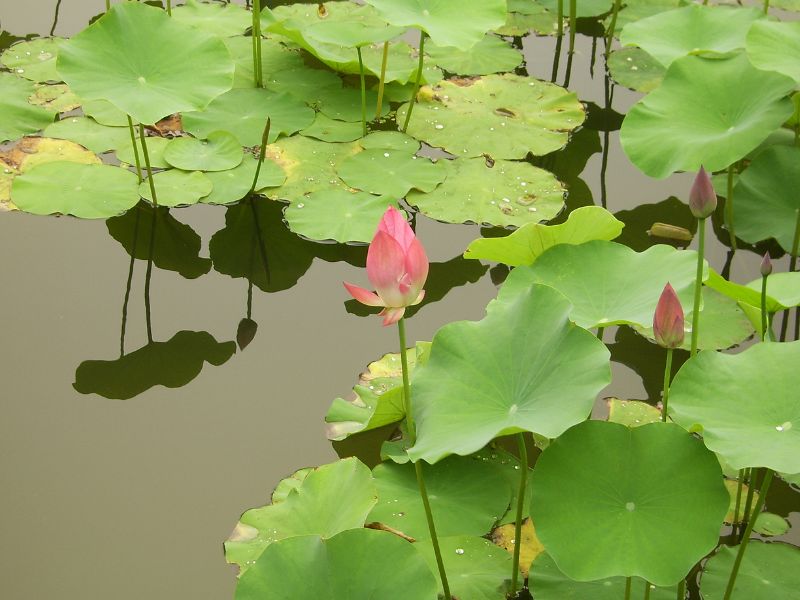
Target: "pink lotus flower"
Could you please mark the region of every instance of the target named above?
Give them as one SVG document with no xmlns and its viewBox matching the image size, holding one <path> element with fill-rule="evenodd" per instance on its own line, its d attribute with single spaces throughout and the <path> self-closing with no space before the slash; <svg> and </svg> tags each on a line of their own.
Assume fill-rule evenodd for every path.
<svg viewBox="0 0 800 600">
<path fill-rule="evenodd" d="M 679 299 L 671 285 L 667 283 L 659 299 L 656 309 L 653 322 L 654 337 L 657 343 L 664 348 L 673 349 L 680 347 L 684 340 L 685 335 L 684 328 L 684 313 Z"/>
<path fill-rule="evenodd" d="M 712 184 L 711 178 L 702 166 L 696 176 L 690 191 L 690 199 L 689 203 L 690 209 L 694 217 L 699 218 L 706 218 L 712 214 L 715 210 L 717 205 L 717 197 Z"/>
<path fill-rule="evenodd" d="M 428 274 L 429 264 L 424 248 L 403 216 L 398 210 L 390 206 L 383 215 L 375 235 L 368 249 L 366 265 L 368 279 L 375 288 L 375 292 L 345 282 L 344 286 L 355 299 L 368 306 L 381 306 L 385 309 L 379 314 L 384 317 L 383 326 L 394 324 L 404 316 L 405 307 L 419 304 L 424 296 L 423 288 Z"/>
</svg>

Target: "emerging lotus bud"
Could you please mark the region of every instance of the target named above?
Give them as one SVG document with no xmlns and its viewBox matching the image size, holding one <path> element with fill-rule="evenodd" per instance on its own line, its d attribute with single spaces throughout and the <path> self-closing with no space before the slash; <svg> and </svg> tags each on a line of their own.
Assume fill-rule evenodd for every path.
<svg viewBox="0 0 800 600">
<path fill-rule="evenodd" d="M 761 263 L 760 268 L 761 276 L 765 277 L 771 274 L 773 269 L 770 257 L 768 251 L 764 256 Z"/>
<path fill-rule="evenodd" d="M 383 215 L 375 235 L 368 249 L 366 266 L 368 278 L 377 291 L 373 292 L 345 282 L 345 287 L 356 300 L 368 306 L 381 306 L 385 309 L 380 313 L 384 318 L 383 325 L 389 325 L 395 323 L 403 317 L 405 307 L 418 304 L 424 297 L 423 287 L 428 275 L 429 263 L 423 247 L 404 217 L 398 210 L 390 206 Z"/>
<path fill-rule="evenodd" d="M 681 346 L 685 338 L 684 325 L 684 313 L 679 299 L 671 285 L 667 283 L 659 299 L 656 309 L 653 322 L 654 337 L 657 343 L 664 348 L 673 349 Z"/>
<path fill-rule="evenodd" d="M 240 322 L 237 329 L 236 339 L 240 350 L 244 350 L 253 340 L 257 332 L 258 326 L 256 322 L 249 318 L 244 317 Z"/>
<path fill-rule="evenodd" d="M 703 167 L 701 166 L 692 186 L 690 193 L 690 199 L 689 204 L 692 214 L 697 218 L 706 218 L 712 214 L 715 210 L 717 205 L 717 197 L 712 184 L 710 177 Z"/>
</svg>

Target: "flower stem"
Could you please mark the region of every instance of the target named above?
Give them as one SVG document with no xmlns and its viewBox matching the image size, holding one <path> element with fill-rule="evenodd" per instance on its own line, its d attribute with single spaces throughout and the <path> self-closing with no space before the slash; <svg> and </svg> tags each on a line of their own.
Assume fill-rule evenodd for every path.
<svg viewBox="0 0 800 600">
<path fill-rule="evenodd" d="M 555 83 L 558 74 L 563 37 L 563 0 L 558 0 L 557 11 L 557 36 L 551 75 L 551 82 Z"/>
<path fill-rule="evenodd" d="M 134 155 L 136 169 L 139 183 L 141 184 L 143 180 L 139 155 L 138 148 L 136 140 L 136 136 L 132 119 L 129 114 L 127 117 L 129 129 Z"/>
<path fill-rule="evenodd" d="M 769 324 L 770 326 L 766 303 L 767 293 L 767 283 L 768 275 L 762 275 L 761 298 L 761 308 L 762 342 L 768 341 L 771 336 L 767 332 Z"/>
<path fill-rule="evenodd" d="M 751 512 L 754 495 L 755 485 L 755 479 L 757 472 L 755 469 L 751 468 L 747 470 L 746 479 L 748 483 L 748 491 L 746 498 L 742 515 L 742 525 L 746 527 L 748 523 Z"/>
<path fill-rule="evenodd" d="M 517 434 L 520 458 L 520 477 L 517 501 L 513 558 L 512 565 L 512 578 L 510 594 L 513 598 L 517 591 L 517 585 L 519 574 L 519 565 L 521 546 L 521 531 L 523 518 L 522 518 L 525 500 L 525 495 L 527 483 L 528 467 L 528 459 L 526 443 L 523 433 Z"/>
<path fill-rule="evenodd" d="M 764 5 L 763 12 L 766 14 L 768 14 L 769 10 L 770 0 L 764 0 Z"/>
<path fill-rule="evenodd" d="M 414 88 L 405 117 L 404 124 L 401 131 L 405 133 L 409 124 L 414 105 L 415 105 L 420 87 L 424 61 L 424 50 L 425 32 L 420 29 L 419 58 L 417 71 Z"/>
<path fill-rule="evenodd" d="M 667 349 L 666 363 L 665 367 L 663 388 L 662 409 L 662 421 L 666 423 L 667 417 L 668 405 L 671 376 L 673 352 L 672 347 Z"/>
<path fill-rule="evenodd" d="M 567 57 L 567 63 L 564 82 L 564 87 L 569 87 L 574 51 L 577 20 L 576 14 L 577 8 L 577 0 L 570 0 L 569 9 L 569 45 Z"/>
<path fill-rule="evenodd" d="M 732 529 L 734 533 L 735 533 L 739 517 L 741 505 L 741 496 L 743 484 L 744 479 L 746 475 L 746 469 L 740 469 L 738 473 L 737 484 L 736 501 L 735 499 L 734 514 L 732 524 Z"/>
<path fill-rule="evenodd" d="M 743 538 L 740 544 L 723 599 L 724 600 L 729 600 L 733 591 L 740 566 L 749 541 L 756 518 L 763 507 L 773 476 L 773 470 L 767 469 L 766 473 L 759 492 L 759 496 L 754 509 L 752 518 L 748 522 Z"/>
<path fill-rule="evenodd" d="M 733 189 L 733 179 L 734 165 L 733 163 L 728 167 L 727 174 L 727 192 L 725 208 L 727 222 L 730 239 L 731 250 L 737 251 L 737 249 L 734 220 Z"/>
<path fill-rule="evenodd" d="M 252 194 L 256 189 L 258 180 L 263 163 L 265 159 L 265 152 L 271 126 L 271 118 L 268 117 L 262 137 L 259 156 L 253 181 L 250 189 L 247 195 Z"/>
<path fill-rule="evenodd" d="M 110 0 L 105 0 L 105 3 L 106 11 L 109 11 L 110 9 Z"/>
<path fill-rule="evenodd" d="M 147 147 L 144 127 L 140 122 L 139 127 L 140 140 L 142 145 L 143 154 L 145 162 L 149 185 L 154 206 L 158 208 L 158 202 L 154 183 L 152 170 Z"/>
<path fill-rule="evenodd" d="M 685 600 L 686 592 L 686 579 L 682 579 L 679 583 L 678 587 L 677 596 L 677 600 Z"/>
<path fill-rule="evenodd" d="M 411 443 L 416 442 L 416 431 L 411 408 L 410 386 L 409 382 L 406 341 L 405 318 L 401 318 L 398 322 L 398 328 L 400 347 L 403 387 L 404 392 L 403 397 L 403 407 L 406 417 L 407 428 Z"/>
<path fill-rule="evenodd" d="M 253 54 L 254 76 L 254 82 L 256 87 L 263 87 L 262 64 L 261 33 L 261 0 L 253 0 L 252 17 L 252 29 L 251 34 L 253 41 Z"/>
<path fill-rule="evenodd" d="M 381 117 L 383 100 L 385 87 L 385 79 L 388 61 L 389 42 L 385 41 L 383 48 L 383 53 L 381 67 L 381 72 L 378 91 L 376 114 L 375 118 L 378 119 Z"/>
<path fill-rule="evenodd" d="M 705 237 L 705 224 L 706 218 L 698 218 L 698 258 L 695 283 L 693 308 L 692 319 L 691 344 L 691 349 L 690 356 L 694 356 L 697 352 L 699 329 L 699 322 L 700 302 L 702 290 L 702 282 L 704 255 Z"/>
<path fill-rule="evenodd" d="M 644 600 L 649 600 L 650 598 L 651 589 L 651 585 L 649 581 L 645 581 L 645 587 Z"/>
<path fill-rule="evenodd" d="M 796 209 L 796 221 L 793 241 L 790 261 L 789 270 L 793 271 L 796 269 L 798 254 L 799 249 L 800 251 L 800 209 Z"/>
<path fill-rule="evenodd" d="M 361 94 L 362 114 L 362 132 L 363 136 L 367 136 L 366 111 L 366 90 L 364 68 L 361 47 L 357 46 L 356 51 L 357 49 L 359 67 Z"/>
<path fill-rule="evenodd" d="M 166 10 L 169 16 L 173 15 L 172 14 L 172 11 L 171 0 L 166 0 Z"/>
<path fill-rule="evenodd" d="M 631 593 L 632 581 L 631 577 L 627 577 L 626 579 L 624 597 L 625 600 L 630 600 L 631 596 Z"/>
<path fill-rule="evenodd" d="M 618 13 L 620 9 L 621 0 L 615 0 L 614 2 L 612 15 L 608 33 L 606 40 L 605 55 L 607 59 L 610 52 L 614 37 L 616 26 L 617 21 Z"/>
</svg>

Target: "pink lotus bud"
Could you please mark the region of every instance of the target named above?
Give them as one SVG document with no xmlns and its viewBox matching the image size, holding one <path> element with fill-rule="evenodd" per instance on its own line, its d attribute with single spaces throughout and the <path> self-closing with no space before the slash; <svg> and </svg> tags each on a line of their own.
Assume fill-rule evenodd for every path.
<svg viewBox="0 0 800 600">
<path fill-rule="evenodd" d="M 673 349 L 681 346 L 685 338 L 684 325 L 684 313 L 679 299 L 671 285 L 667 283 L 659 299 L 656 309 L 653 322 L 654 337 L 657 343 L 664 348 Z"/>
<path fill-rule="evenodd" d="M 761 263 L 760 269 L 761 274 L 764 278 L 772 273 L 773 268 L 770 257 L 768 251 L 764 256 Z"/>
<path fill-rule="evenodd" d="M 701 166 L 692 186 L 690 193 L 690 199 L 689 204 L 692 214 L 697 218 L 705 218 L 711 215 L 717 207 L 717 197 L 712 184 L 710 177 L 703 167 Z"/>
<path fill-rule="evenodd" d="M 395 323 L 401 319 L 405 311 L 405 307 L 418 304 L 424 297 L 423 287 L 427 278 L 429 263 L 423 247 L 404 217 L 398 210 L 390 206 L 384 214 L 368 250 L 366 267 L 368 278 L 377 291 L 373 292 L 345 282 L 345 287 L 356 300 L 369 306 L 381 306 L 385 309 L 380 313 L 384 318 L 383 325 L 389 325 Z"/>
</svg>

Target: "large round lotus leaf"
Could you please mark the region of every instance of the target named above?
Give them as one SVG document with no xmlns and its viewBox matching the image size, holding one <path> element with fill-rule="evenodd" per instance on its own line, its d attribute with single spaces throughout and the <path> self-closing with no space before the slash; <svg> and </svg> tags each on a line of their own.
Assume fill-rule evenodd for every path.
<svg viewBox="0 0 800 600">
<path fill-rule="evenodd" d="M 121 213 L 131 208 L 138 202 L 137 179 L 134 174 L 122 168 L 103 165 L 59 161 L 42 164 L 15 178 L 12 187 L 11 199 L 20 210 L 35 214 L 69 214 L 82 218 L 107 218 Z"/>
<path fill-rule="evenodd" d="M 661 86 L 639 101 L 626 116 L 620 132 L 620 141 L 626 154 L 637 167 L 649 176 L 663 178 L 678 170 L 697 171 L 703 164 L 709 172 L 724 169 L 756 148 L 794 112 L 792 102 L 785 96 L 795 88 L 794 80 L 777 73 L 762 71 L 754 68 L 742 52 L 724 59 L 689 56 L 676 60 L 670 67 Z M 730 81 L 737 81 L 737 93 L 731 93 Z"/>
<path fill-rule="evenodd" d="M 19 140 L 12 146 L 0 153 L 0 158 L 20 173 L 24 173 L 39 165 L 59 161 L 87 164 L 102 164 L 101 159 L 92 152 L 73 142 L 65 140 L 42 137 L 26 137 Z"/>
<path fill-rule="evenodd" d="M 301 135 L 322 141 L 331 143 L 350 142 L 357 140 L 363 136 L 362 122 L 351 122 L 335 120 L 320 112 L 316 116 L 315 120 L 311 125 L 300 131 Z"/>
<path fill-rule="evenodd" d="M 624 225 L 604 208 L 595 206 L 585 206 L 570 212 L 565 223 L 557 225 L 544 225 L 537 223 L 526 224 L 505 237 L 491 238 L 480 238 L 470 243 L 464 254 L 465 258 L 480 259 L 504 263 L 510 266 L 530 265 L 547 250 L 555 245 L 566 244 L 578 245 L 593 240 L 612 240 L 620 235 Z"/>
<path fill-rule="evenodd" d="M 523 62 L 523 57 L 521 53 L 499 37 L 492 35 L 486 35 L 483 39 L 469 50 L 465 51 L 450 47 L 441 47 L 433 45 L 425 49 L 433 62 L 446 71 L 463 75 L 484 75 L 512 71 Z"/>
<path fill-rule="evenodd" d="M 354 48 L 376 43 L 382 43 L 400 35 L 405 31 L 405 27 L 390 26 L 378 16 L 377 10 L 370 6 L 360 6 L 349 3 L 342 3 L 341 9 L 332 12 L 326 10 L 325 16 L 301 28 L 305 37 L 325 43 L 350 48 Z"/>
<path fill-rule="evenodd" d="M 641 48 L 633 47 L 619 49 L 611 53 L 608 59 L 608 67 L 611 77 L 618 83 L 623 86 L 642 93 L 649 93 L 659 86 L 663 80 L 666 71 L 665 67 Z"/>
<path fill-rule="evenodd" d="M 411 191 L 407 197 L 408 202 L 430 218 L 453 223 L 471 222 L 505 227 L 536 223 L 554 218 L 563 209 L 565 190 L 553 174 L 524 162 L 508 161 L 496 161 L 491 168 L 483 158 L 461 159 L 444 163 L 448 171 L 446 181 L 430 193 Z"/>
<path fill-rule="evenodd" d="M 602 15 L 612 10 L 613 0 L 580 0 L 576 5 L 576 16 L 580 18 L 594 17 Z M 538 3 L 548 9 L 553 15 L 557 14 L 558 4 L 559 0 L 538 0 Z M 563 13 L 566 17 L 569 13 L 569 0 L 563 0 Z"/>
<path fill-rule="evenodd" d="M 569 132 L 581 124 L 585 117 L 584 109 L 575 94 L 553 84 L 511 74 L 486 76 L 482 78 L 441 82 L 430 89 L 425 88 L 413 113 L 408 130 L 409 134 L 434 146 L 441 147 L 457 157 L 475 157 L 487 154 L 496 159 L 522 159 L 530 152 L 537 156 L 547 154 L 563 147 L 568 142 Z M 398 109 L 398 122 L 405 117 L 408 104 Z"/>
<path fill-rule="evenodd" d="M 82 109 L 84 115 L 90 117 L 102 125 L 117 127 L 128 127 L 127 115 L 112 104 L 105 100 L 91 100 L 83 102 Z"/>
<path fill-rule="evenodd" d="M 437 536 L 470 535 L 481 536 L 488 533 L 494 524 L 507 511 L 511 497 L 511 487 L 501 471 L 493 465 L 463 457 L 452 457 L 435 465 L 423 464 L 424 477 L 436 526 Z M 370 522 L 379 522 L 418 540 L 431 539 L 413 465 L 388 462 L 376 466 L 373 473 L 378 491 L 378 502 L 366 519 Z"/>
<path fill-rule="evenodd" d="M 342 532 L 328 540 L 315 536 L 302 536 L 284 540 L 270 546 L 250 570 L 240 578 L 234 600 L 296 600 L 310 598 L 317 600 L 372 600 L 378 598 L 397 600 L 421 600 L 436 597 L 437 583 L 425 560 L 410 543 L 390 533 L 365 529 L 356 529 Z"/>
<path fill-rule="evenodd" d="M 480 322 L 457 322 L 446 325 L 436 334 L 428 364 L 416 374 L 413 384 L 414 406 L 418 437 L 416 445 L 408 453 L 413 458 L 434 462 L 451 453 L 464 455 L 477 451 L 497 436 L 523 431 L 530 431 L 553 439 L 589 414 L 597 394 L 610 380 L 609 354 L 604 344 L 587 331 L 573 326 L 570 321 L 571 305 L 560 293 L 550 287 L 533 285 L 510 301 L 493 301 L 487 308 L 487 316 Z"/>
<path fill-rule="evenodd" d="M 753 24 L 747 35 L 746 46 L 748 55 L 753 65 L 760 69 L 779 72 L 793 78 L 796 82 L 800 83 L 800 22 L 782 22 L 762 21 Z"/>
<path fill-rule="evenodd" d="M 164 154 L 172 140 L 160 137 L 146 137 L 146 142 L 150 164 L 152 168 L 168 168 L 171 166 L 166 160 Z M 116 155 L 119 160 L 130 165 L 134 165 L 137 159 L 128 134 L 127 144 L 119 147 L 116 151 Z M 137 134 L 137 147 L 140 165 L 143 173 L 146 173 L 146 166 L 142 149 Z"/>
<path fill-rule="evenodd" d="M 537 600 L 618 600 L 625 596 L 626 577 L 612 577 L 589 582 L 576 581 L 566 576 L 558 567 L 549 554 L 543 553 L 534 562 L 529 573 L 529 588 L 535 590 Z M 677 586 L 667 587 L 656 587 L 637 577 L 632 580 L 632 597 L 637 598 L 643 597 L 646 585 L 650 586 L 649 600 L 674 600 L 677 596 Z"/>
<path fill-rule="evenodd" d="M 170 207 L 195 204 L 202 198 L 211 193 L 214 186 L 204 173 L 195 171 L 191 172 L 171 169 L 153 174 L 153 180 L 159 205 Z M 139 185 L 139 194 L 146 199 L 153 202 L 149 181 L 145 180 Z"/>
<path fill-rule="evenodd" d="M 11 140 L 40 130 L 54 121 L 54 113 L 38 106 L 31 105 L 28 100 L 35 92 L 34 84 L 9 73 L 0 73 L 0 142 Z"/>
<path fill-rule="evenodd" d="M 425 31 L 435 43 L 441 46 L 452 46 L 466 51 L 482 39 L 487 31 L 500 27 L 505 22 L 507 9 L 506 0 L 483 0 L 479 2 L 464 3 L 457 0 L 439 0 L 435 3 L 421 0 L 367 0 L 388 22 L 394 25 L 414 27 Z"/>
<path fill-rule="evenodd" d="M 185 5 L 174 7 L 172 14 L 173 19 L 181 23 L 192 26 L 221 37 L 235 36 L 243 33 L 252 25 L 252 18 L 249 12 L 236 4 L 226 4 L 203 2 L 195 0 L 187 0 Z"/>
<path fill-rule="evenodd" d="M 281 134 L 290 135 L 310 125 L 314 120 L 315 114 L 313 110 L 289 94 L 281 94 L 258 88 L 254 89 L 233 89 L 216 99 L 204 111 L 184 113 L 182 119 L 185 130 L 200 138 L 205 138 L 214 131 L 223 130 L 235 135 L 243 147 L 260 145 L 267 118 L 271 121 L 269 140 L 274 142 Z"/>
<path fill-rule="evenodd" d="M 164 151 L 164 158 L 171 166 L 185 170 L 214 171 L 223 171 L 235 168 L 242 162 L 243 158 L 242 146 L 234 135 L 225 131 L 216 131 L 208 134 L 207 139 L 201 140 L 194 138 L 182 137 L 171 140 Z"/>
<path fill-rule="evenodd" d="M 616 17 L 616 25 L 614 35 L 618 37 L 623 28 L 630 23 L 685 5 L 685 0 L 627 0 L 622 5 Z M 603 25 L 607 32 L 610 28 L 613 14 L 608 14 L 603 21 Z"/>
<path fill-rule="evenodd" d="M 793 598 L 800 587 L 800 549 L 787 544 L 751 541 L 744 555 L 730 600 L 772 600 Z M 705 564 L 700 584 L 704 600 L 719 600 L 723 599 L 735 558 L 739 548 L 724 546 Z"/>
<path fill-rule="evenodd" d="M 800 342 L 757 344 L 736 355 L 728 355 L 712 352 L 702 352 L 683 365 L 674 380 L 670 395 L 669 412 L 674 421 L 691 431 L 701 431 L 707 447 L 719 454 L 735 469 L 750 467 L 765 467 L 788 473 L 800 473 L 800 399 L 796 392 L 800 383 L 800 371 L 796 367 L 800 358 Z"/>
<path fill-rule="evenodd" d="M 199 201 L 210 204 L 228 204 L 243 199 L 251 189 L 255 175 L 258 161 L 249 153 L 244 155 L 242 163 L 233 169 L 206 173 L 206 177 L 212 182 L 213 186 L 211 193 L 204 197 Z M 287 178 L 280 167 L 270 159 L 266 158 L 260 169 L 258 180 L 255 187 L 255 192 L 264 191 L 271 193 L 266 189 L 280 186 Z"/>
<path fill-rule="evenodd" d="M 373 238 L 378 223 L 389 205 L 397 206 L 396 200 L 372 195 L 364 192 L 351 192 L 340 188 L 325 192 L 314 192 L 305 197 L 302 202 L 294 203 L 287 207 L 284 214 L 291 231 L 314 240 L 334 240 L 341 243 L 354 242 L 368 242 Z"/>
<path fill-rule="evenodd" d="M 137 2 L 115 3 L 110 10 L 86 29 L 61 45 L 59 50 L 58 69 L 63 78 L 80 97 L 87 99 L 107 99 L 138 122 L 152 124 L 164 117 L 177 112 L 202 109 L 214 98 L 230 89 L 233 81 L 234 65 L 224 44 L 214 36 L 172 19 L 162 10 Z"/>
<path fill-rule="evenodd" d="M 2 64 L 21 77 L 35 82 L 56 81 L 62 81 L 56 69 L 56 61 L 59 45 L 63 40 L 59 38 L 41 38 L 28 41 L 22 41 L 15 44 L 5 50 L 0 58 Z"/>
<path fill-rule="evenodd" d="M 573 580 L 587 581 L 616 576 L 638 576 L 660 586 L 673 585 L 686 576 L 691 567 L 717 545 L 721 525 L 728 506 L 728 493 L 723 483 L 722 472 L 716 457 L 704 447 L 701 441 L 674 424 L 654 423 L 635 428 L 602 421 L 587 421 L 572 428 L 551 443 L 538 459 L 533 472 L 531 511 L 540 538 L 560 569 Z"/>
<path fill-rule="evenodd" d="M 70 140 L 78 143 L 96 153 L 100 153 L 132 145 L 128 128 L 103 126 L 92 119 L 87 117 L 69 117 L 51 124 L 44 129 L 43 135 L 50 137 Z"/>
<path fill-rule="evenodd" d="M 262 39 L 261 54 L 263 79 L 267 80 L 271 74 L 281 71 L 303 68 L 304 64 L 302 56 L 297 50 L 287 48 L 285 45 L 273 39 Z M 252 48 L 252 36 L 236 36 L 222 39 L 230 53 L 235 65 L 234 83 L 232 87 L 255 87 Z"/>
<path fill-rule="evenodd" d="M 370 511 L 377 501 L 376 485 L 368 468 L 355 458 L 348 458 L 317 468 L 307 474 L 301 484 L 280 503 L 251 509 L 244 513 L 225 545 L 226 561 L 238 564 L 243 572 L 255 561 L 269 544 L 288 537 L 311 535 L 318 535 L 328 538 L 342 531 L 362 527 Z"/>
<path fill-rule="evenodd" d="M 736 236 L 748 242 L 754 243 L 774 237 L 784 250 L 791 253 L 797 219 L 797 212 L 800 208 L 800 196 L 796 193 L 800 186 L 800 148 L 792 146 L 773 146 L 758 155 L 740 176 L 734 192 Z"/>
<path fill-rule="evenodd" d="M 697 256 L 693 251 L 678 251 L 671 246 L 656 245 L 639 254 L 624 245 L 607 241 L 591 241 L 580 245 L 563 244 L 552 248 L 539 257 L 533 265 L 518 267 L 513 270 L 502 287 L 499 298 L 516 300 L 518 293 L 526 294 L 531 285 L 542 284 L 554 287 L 575 305 L 569 318 L 581 327 L 589 328 L 619 324 L 651 326 L 656 306 L 666 283 L 670 283 L 678 294 L 684 308 L 692 305 Z"/>
<path fill-rule="evenodd" d="M 433 162 L 426 158 L 400 151 L 373 149 L 363 151 L 345 159 L 336 166 L 337 174 L 348 186 L 375 194 L 384 194 L 398 198 L 404 197 L 413 189 L 425 193 L 433 191 L 447 176 L 447 167 L 442 162 Z"/>
<path fill-rule="evenodd" d="M 625 27 L 620 37 L 620 41 L 624 46 L 635 45 L 643 49 L 666 67 L 680 57 L 701 52 L 725 53 L 744 47 L 747 33 L 753 23 L 764 16 L 762 11 L 756 8 L 724 7 L 707 6 L 692 4 L 692 5 L 668 11 L 640 20 Z"/>
<path fill-rule="evenodd" d="M 512 566 L 510 554 L 500 550 L 485 538 L 471 536 L 439 537 L 440 548 L 452 595 L 460 600 L 505 600 Z M 424 541 L 413 545 L 424 557 L 435 576 L 439 579 L 436 559 L 431 541 Z"/>
<path fill-rule="evenodd" d="M 34 93 L 28 100 L 30 104 L 41 107 L 56 113 L 61 113 L 73 110 L 81 106 L 81 100 L 64 84 L 36 84 Z"/>
<path fill-rule="evenodd" d="M 145 346 L 114 360 L 88 360 L 78 365 L 73 386 L 81 394 L 96 394 L 109 399 L 128 400 L 158 385 L 171 388 L 183 387 L 200 374 L 205 362 L 217 366 L 224 364 L 235 352 L 235 342 L 217 342 L 208 332 L 181 331 L 165 342 L 150 342 Z"/>
</svg>

